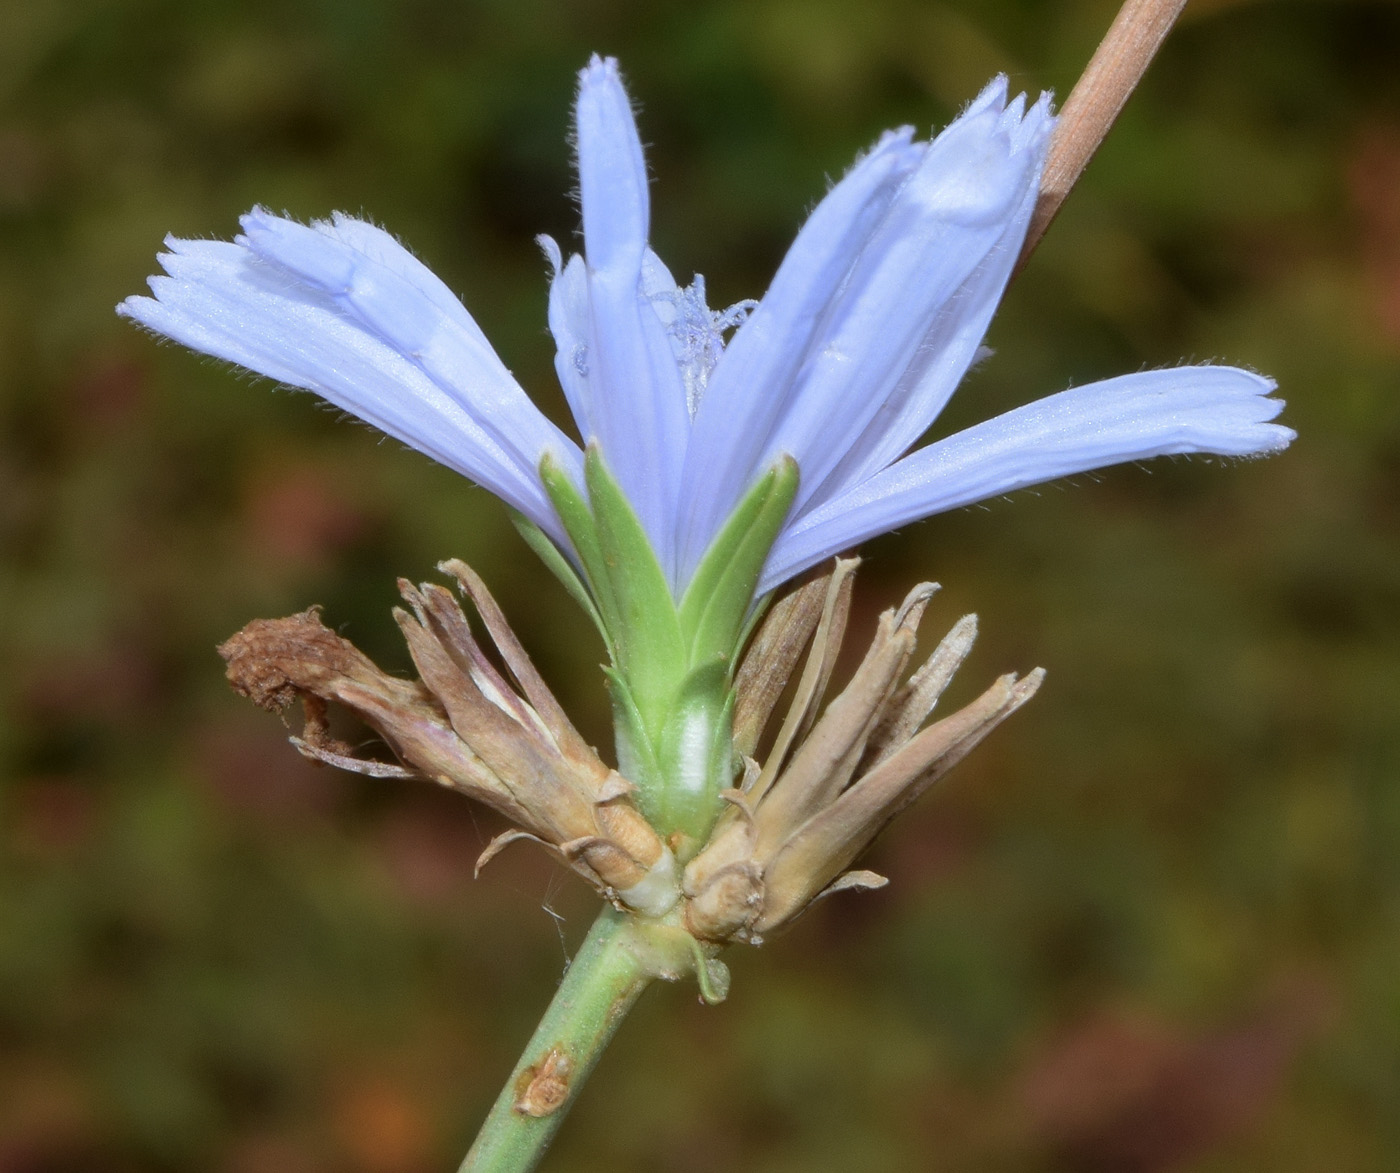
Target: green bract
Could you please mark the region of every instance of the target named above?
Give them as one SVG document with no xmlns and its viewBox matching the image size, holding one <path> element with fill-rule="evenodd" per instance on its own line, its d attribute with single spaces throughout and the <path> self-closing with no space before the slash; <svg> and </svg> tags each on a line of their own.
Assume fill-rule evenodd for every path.
<svg viewBox="0 0 1400 1173">
<path fill-rule="evenodd" d="M 680 832 L 675 847 L 683 857 L 703 840 L 719 811 L 718 793 L 729 785 L 735 771 L 732 743 L 732 672 L 748 626 L 759 607 L 754 597 L 762 568 L 796 494 L 799 477 L 796 462 L 784 457 L 757 481 L 720 530 L 678 602 L 673 596 L 665 574 L 635 512 L 607 468 L 595 444 L 588 449 L 584 466 L 586 496 L 548 455 L 541 463 L 540 476 L 578 557 L 577 571 L 529 521 L 517 519 L 527 539 L 593 618 L 605 640 L 612 663 L 608 672 L 618 736 L 619 769 L 638 789 L 638 802 L 654 826 L 664 835 Z"/>
</svg>

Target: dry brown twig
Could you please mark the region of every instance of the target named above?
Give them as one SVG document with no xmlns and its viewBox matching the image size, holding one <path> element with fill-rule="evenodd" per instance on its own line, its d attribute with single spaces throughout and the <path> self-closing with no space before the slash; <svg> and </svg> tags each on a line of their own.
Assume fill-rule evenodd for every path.
<svg viewBox="0 0 1400 1173">
<path fill-rule="evenodd" d="M 1042 175 L 1040 193 L 1015 270 L 1022 269 L 1077 181 L 1112 126 L 1183 9 L 1187 0 L 1127 0 L 1061 109 Z"/>
</svg>

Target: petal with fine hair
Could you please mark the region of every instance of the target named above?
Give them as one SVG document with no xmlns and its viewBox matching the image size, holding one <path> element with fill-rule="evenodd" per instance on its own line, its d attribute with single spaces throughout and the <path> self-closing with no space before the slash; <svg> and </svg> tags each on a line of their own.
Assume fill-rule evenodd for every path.
<svg viewBox="0 0 1400 1173">
<path fill-rule="evenodd" d="M 799 513 L 821 493 L 825 499 L 833 492 L 825 481 L 868 427 L 899 419 L 898 405 L 890 404 L 910 366 L 925 361 L 921 352 L 932 325 L 960 299 L 970 302 L 968 286 L 999 249 L 998 267 L 1011 263 L 1005 255 L 1008 235 L 1018 243 L 1040 171 L 1047 134 L 1036 138 L 1033 150 L 1019 146 L 1020 100 L 1005 108 L 1005 79 L 998 79 L 968 111 L 934 140 L 914 174 L 900 190 L 879 227 L 854 264 L 839 295 L 826 312 L 819 345 L 806 359 L 791 406 L 770 440 L 767 459 L 785 452 L 797 460 L 804 480 L 794 507 Z M 989 288 L 973 285 L 980 298 L 963 310 L 975 319 L 990 317 L 1000 290 L 999 282 Z M 968 363 L 976 346 L 964 348 Z M 880 420 L 889 408 L 890 421 Z"/>
<path fill-rule="evenodd" d="M 875 230 L 901 185 L 922 157 L 927 145 L 913 143 L 910 128 L 886 134 L 869 154 L 859 160 L 813 211 L 784 259 L 765 297 L 736 333 L 716 365 L 695 416 L 682 484 L 680 535 L 682 579 L 687 578 L 727 516 L 761 468 L 760 460 L 789 405 L 795 376 L 808 352 L 815 346 L 824 315 L 855 260 Z"/>
<path fill-rule="evenodd" d="M 858 437 L 821 485 L 812 487 L 811 503 L 821 503 L 864 481 L 903 455 L 933 423 L 972 364 L 1013 271 L 1038 194 L 1039 165 L 1035 167 L 1036 180 L 1026 185 L 1019 204 L 980 265 L 938 309 L 918 345 L 916 354 Z M 1011 150 L 1043 155 L 1053 123 L 1048 93 L 1043 95 L 1022 120 L 1014 102 L 1002 119 L 1010 122 Z"/>
<path fill-rule="evenodd" d="M 481 346 L 490 348 L 490 342 L 460 300 L 445 283 L 392 235 L 376 225 L 337 211 L 332 213 L 330 221 L 313 221 L 311 227 L 316 231 L 340 241 L 401 276 L 432 302 L 436 309 L 459 328 L 473 336 Z M 255 208 L 250 216 L 266 215 L 263 209 Z"/>
<path fill-rule="evenodd" d="M 342 224 L 303 225 L 256 208 L 240 219 L 246 235 L 238 240 L 262 260 L 329 296 L 348 318 L 409 359 L 450 397 L 460 403 L 519 467 L 534 469 L 544 451 L 568 442 L 561 432 L 543 416 L 511 375 L 460 302 L 452 296 L 441 281 L 388 236 L 364 224 L 365 231 L 345 233 Z M 363 241 L 374 249 L 373 255 L 358 246 Z"/>
<path fill-rule="evenodd" d="M 1026 115 L 1022 96 L 1008 104 L 1006 78 L 996 78 L 959 118 L 913 158 L 908 144 L 889 139 L 882 147 L 903 146 L 908 168 L 830 282 L 789 289 L 778 281 L 730 347 L 736 354 L 768 307 L 776 320 L 790 319 L 789 332 L 765 339 L 773 385 L 757 387 L 729 354 L 716 369 L 709 397 L 716 400 L 728 379 L 737 379 L 756 419 L 735 430 L 740 451 L 716 462 L 698 434 L 691 460 L 697 471 L 723 464 L 746 480 L 784 453 L 796 459 L 803 475 L 795 511 L 816 507 L 896 458 L 926 429 L 970 364 L 1004 287 L 1030 215 L 1052 120 L 1045 97 Z M 712 518 L 685 531 L 683 570 L 700 556 Z M 694 511 L 715 496 L 725 505 L 725 489 L 685 493 Z M 797 255 L 821 208 L 792 250 Z M 745 457 L 756 462 L 745 471 L 739 467 Z"/>
<path fill-rule="evenodd" d="M 542 236 L 537 239 L 550 263 L 551 273 L 547 315 L 548 325 L 556 346 L 554 365 L 557 377 L 581 434 L 587 436 L 592 431 L 587 422 L 589 416 L 588 354 L 591 316 L 587 273 L 583 257 L 575 254 L 565 263 L 558 245 L 551 237 Z"/>
<path fill-rule="evenodd" d="M 973 361 L 1020 250 L 1054 121 L 1047 94 L 1029 108 L 998 77 L 932 143 L 916 143 L 908 128 L 888 133 L 836 184 L 807 219 L 762 301 L 710 310 L 702 276 L 682 288 L 648 246 L 649 190 L 641 139 L 615 60 L 594 56 L 579 76 L 575 123 L 584 248 L 567 260 L 553 240 L 540 239 L 553 269 L 548 308 L 558 377 L 584 442 L 592 443 L 643 528 L 675 600 L 681 598 L 712 542 L 758 479 L 781 460 L 799 467 L 799 487 L 759 586 L 765 591 L 819 559 L 910 520 L 1061 475 L 1170 452 L 1262 453 L 1284 447 L 1294 433 L 1269 422 L 1278 409 L 1266 380 L 1231 368 L 1190 368 L 1107 381 L 1049 398 L 904 456 L 935 419 Z M 535 409 L 455 295 L 386 231 L 341 214 L 305 226 L 254 208 L 233 244 L 171 240 L 150 297 L 128 298 L 119 311 L 161 334 L 322 396 L 491 489 L 572 552 L 540 478 L 541 458 L 552 452 L 578 487 L 583 482 L 581 449 Z"/>
<path fill-rule="evenodd" d="M 366 324 L 347 315 L 344 305 L 326 290 L 255 254 L 246 243 L 168 239 L 160 261 L 167 275 L 150 278 L 151 297 L 128 297 L 117 310 L 150 330 L 288 385 L 307 389 L 489 489 L 561 541 L 563 533 L 540 484 L 535 468 L 547 448 L 574 470 L 581 464 L 577 446 L 549 426 L 526 398 L 513 420 L 497 419 L 489 430 L 475 417 L 467 392 L 445 388 L 415 359 Z M 509 376 L 494 355 L 472 347 L 459 364 L 459 373 L 469 381 L 493 382 Z M 514 443 L 504 444 L 499 436 L 515 427 Z M 521 455 L 532 437 L 540 451 Z M 320 263 L 327 270 L 332 258 L 323 256 Z"/>
<path fill-rule="evenodd" d="M 597 439 L 605 461 L 639 515 L 663 566 L 670 572 L 674 564 L 674 518 L 680 469 L 685 453 L 689 421 L 681 378 L 667 333 L 648 300 L 643 281 L 647 255 L 649 200 L 644 158 L 632 110 L 614 60 L 595 57 L 581 74 L 576 113 L 578 165 L 584 234 L 589 330 L 585 351 L 574 360 L 582 381 L 576 393 L 585 411 L 578 421 L 585 441 Z"/>
<path fill-rule="evenodd" d="M 1035 484 L 1120 463 L 1171 454 L 1206 453 L 1230 456 L 1261 456 L 1281 450 L 1296 437 L 1291 428 L 1271 423 L 1285 405 L 1269 396 L 1276 386 L 1272 380 L 1235 367 L 1201 366 L 1144 372 L 1101 381 L 1044 398 L 924 447 L 798 521 L 778 539 L 760 585 L 761 592 L 841 550 L 915 520 Z"/>
</svg>

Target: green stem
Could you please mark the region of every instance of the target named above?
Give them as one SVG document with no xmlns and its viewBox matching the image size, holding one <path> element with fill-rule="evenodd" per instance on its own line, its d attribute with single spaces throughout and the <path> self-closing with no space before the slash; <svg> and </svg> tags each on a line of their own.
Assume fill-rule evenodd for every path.
<svg viewBox="0 0 1400 1173">
<path fill-rule="evenodd" d="M 535 1168 L 607 1043 L 644 988 L 657 976 L 673 977 L 690 965 L 688 937 L 668 925 L 648 924 L 605 906 L 569 967 L 544 1016 L 486 1120 L 458 1173 L 521 1173 Z"/>
</svg>

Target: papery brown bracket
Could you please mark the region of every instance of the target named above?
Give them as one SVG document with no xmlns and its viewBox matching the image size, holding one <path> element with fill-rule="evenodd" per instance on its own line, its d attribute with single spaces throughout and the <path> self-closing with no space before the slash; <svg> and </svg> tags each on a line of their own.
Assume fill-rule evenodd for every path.
<svg viewBox="0 0 1400 1173">
<path fill-rule="evenodd" d="M 830 704 L 783 769 L 780 785 L 776 781 L 763 799 L 758 850 L 762 852 L 777 847 L 775 836 L 786 836 L 788 827 L 803 817 L 803 812 L 827 807 L 846 786 L 864 754 L 866 744 L 894 692 L 915 647 L 919 621 L 936 588 L 935 584 L 920 584 L 897 612 L 887 612 L 880 617 L 875 639 L 849 684 Z"/>
<path fill-rule="evenodd" d="M 859 559 L 837 559 L 832 574 L 826 580 L 826 595 L 815 627 L 812 631 L 807 658 L 792 701 L 763 769 L 746 792 L 755 800 L 767 790 L 794 743 L 800 740 L 814 721 L 838 657 L 850 611 L 854 574 L 859 565 Z"/>
<path fill-rule="evenodd" d="M 216 649 L 227 663 L 226 674 L 234 690 L 268 711 L 281 712 L 301 698 L 306 720 L 297 748 L 307 756 L 325 763 L 381 775 L 392 764 L 361 759 L 347 746 L 328 736 L 326 702 L 343 704 L 378 732 L 412 774 L 470 791 L 482 782 L 479 766 L 442 730 L 442 710 L 424 685 L 388 676 L 348 641 L 322 624 L 319 607 L 283 619 L 254 620 Z"/>
<path fill-rule="evenodd" d="M 469 597 L 506 669 L 503 673 L 481 647 L 464 612 L 450 591 L 437 584 L 398 584 L 409 609 L 394 612 L 421 680 L 406 681 L 387 675 L 345 639 L 325 627 L 316 608 L 281 620 L 255 620 L 220 647 L 234 688 L 266 709 L 281 710 L 301 697 L 308 717 L 296 748 L 314 760 L 378 777 L 433 779 L 495 808 L 518 828 L 488 845 L 478 867 L 514 837 L 541 841 L 612 900 L 658 915 L 678 899 L 671 853 L 633 804 L 634 786 L 607 766 L 583 740 L 549 691 L 480 578 L 460 561 L 443 563 Z M 364 759 L 328 735 L 326 703 L 341 704 L 378 731 L 402 764 Z"/>
<path fill-rule="evenodd" d="M 392 763 L 358 757 L 326 748 L 307 738 L 292 736 L 288 741 L 305 757 L 321 764 L 332 766 L 369 777 L 400 780 L 418 780 L 423 778 L 422 774 L 415 770 Z"/>
<path fill-rule="evenodd" d="M 707 843 L 683 872 L 687 928 L 701 940 L 758 942 L 764 934 L 789 923 L 817 898 L 839 891 L 883 886 L 886 879 L 870 872 L 846 870 L 889 820 L 967 754 L 991 729 L 1032 696 L 1044 675 L 1039 669 L 1021 680 L 1005 675 L 971 705 L 920 730 L 969 650 L 976 636 L 976 617 L 963 617 L 919 668 L 901 684 L 915 648 L 919 624 L 937 586 L 916 586 L 899 608 L 883 613 L 865 657 L 844 689 L 823 710 L 821 706 L 849 606 L 852 563 L 828 576 L 820 620 L 813 621 L 812 583 L 800 589 L 808 594 L 782 611 L 775 605 L 777 637 L 754 648 L 778 648 L 788 675 L 795 669 L 791 632 L 810 632 L 806 663 L 790 708 L 764 765 L 748 761 L 743 785 L 723 795 L 730 803 Z"/>
<path fill-rule="evenodd" d="M 471 600 L 507 666 L 530 704 L 566 753 L 586 754 L 591 752 L 538 672 L 507 622 L 503 613 L 481 579 L 467 564 L 456 558 L 439 563 L 438 569 L 456 578 L 462 590 Z"/>
<path fill-rule="evenodd" d="M 474 865 L 474 878 L 479 876 L 482 870 L 507 847 L 516 842 L 527 842 L 534 843 L 562 859 L 558 847 L 528 832 L 518 829 L 513 829 L 495 835 L 479 855 Z"/>
<path fill-rule="evenodd" d="M 971 650 L 977 635 L 978 623 L 976 614 L 969 614 L 960 619 L 944 638 L 930 657 L 891 698 L 869 738 L 862 767 L 873 767 L 904 745 L 926 721 L 953 677 Z"/>
<path fill-rule="evenodd" d="M 824 617 L 830 626 L 834 581 L 847 581 L 858 560 L 838 561 L 832 568 L 791 589 L 774 602 L 754 636 L 736 674 L 734 689 L 736 699 L 733 724 L 735 754 L 746 758 L 755 752 L 758 740 L 806 648 Z M 845 590 L 848 610 L 850 590 Z"/>
<path fill-rule="evenodd" d="M 1034 695 L 1045 675 L 1039 668 L 1020 681 L 1011 676 L 1001 678 L 971 705 L 928 728 L 791 832 L 765 868 L 765 899 L 763 912 L 754 922 L 755 932 L 768 932 L 794 918 L 857 858 L 889 822 L 957 764 L 1000 723 Z"/>
</svg>

